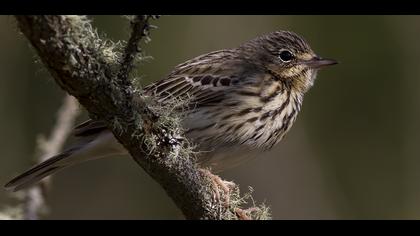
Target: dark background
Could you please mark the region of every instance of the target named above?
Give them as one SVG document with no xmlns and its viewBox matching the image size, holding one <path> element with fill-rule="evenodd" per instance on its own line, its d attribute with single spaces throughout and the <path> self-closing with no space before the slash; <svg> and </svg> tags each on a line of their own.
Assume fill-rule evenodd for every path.
<svg viewBox="0 0 420 236">
<path fill-rule="evenodd" d="M 291 30 L 305 37 L 319 55 L 339 60 L 340 64 L 320 72 L 315 85 L 307 95 L 301 112 L 294 126 L 284 140 L 273 150 L 221 175 L 228 180 L 234 180 L 245 192 L 250 185 L 256 190 L 253 195 L 257 203 L 264 202 L 271 207 L 273 219 L 420 219 L 420 102 L 420 16 L 164 16 L 153 23 L 160 28 L 152 32 L 152 41 L 144 47 L 146 53 L 154 58 L 141 64 L 138 71 L 144 84 L 164 77 L 176 65 L 197 55 L 219 49 L 233 47 L 258 35 L 277 30 Z M 55 120 L 55 115 L 64 95 L 36 58 L 23 35 L 18 32 L 14 18 L 10 16 L 0 16 L 0 134 L 0 184 L 32 165 L 37 135 L 49 132 Z M 182 215 L 162 189 L 129 158 L 109 158 L 76 166 L 54 175 L 51 191 L 48 196 L 50 212 L 45 218 L 50 219 L 182 219 Z M 101 33 L 115 40 L 126 40 L 129 32 L 126 20 L 117 16 L 93 16 L 93 22 Z M 12 194 L 0 189 L 0 209 L 17 203 Z M 87 118 L 85 113 L 79 120 Z"/>
</svg>

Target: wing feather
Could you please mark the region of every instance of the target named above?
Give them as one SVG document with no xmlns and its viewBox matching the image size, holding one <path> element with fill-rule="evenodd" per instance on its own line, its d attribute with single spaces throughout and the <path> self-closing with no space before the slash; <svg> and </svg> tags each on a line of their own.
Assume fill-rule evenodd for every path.
<svg viewBox="0 0 420 236">
<path fill-rule="evenodd" d="M 89 120 L 86 121 L 76 126 L 73 131 L 73 135 L 76 137 L 85 137 L 97 134 L 107 129 L 107 128 L 104 122 L 102 121 L 89 119 Z"/>
<path fill-rule="evenodd" d="M 154 96 L 158 102 L 163 103 L 167 102 L 171 99 L 184 99 L 188 98 L 188 107 L 192 108 L 196 108 L 200 106 L 214 106 L 226 99 L 241 77 L 240 73 L 231 62 L 236 60 L 237 54 L 231 50 L 221 50 L 197 57 L 179 65 L 164 79 L 151 84 L 147 86 L 143 89 L 144 94 L 150 96 Z M 83 137 L 95 135 L 107 129 L 104 121 L 88 120 L 75 127 L 73 135 L 77 137 Z"/>
<path fill-rule="evenodd" d="M 203 55 L 188 61 L 177 66 L 167 78 L 154 83 L 144 88 L 145 94 L 156 97 L 159 102 L 164 103 L 172 99 L 183 99 L 188 98 L 190 107 L 205 106 L 209 105 L 213 106 L 217 102 L 223 101 L 237 83 L 233 83 L 233 80 L 239 80 L 240 75 L 235 76 L 235 71 L 241 72 L 232 67 L 232 62 L 237 59 L 236 53 L 231 50 L 222 50 Z"/>
</svg>

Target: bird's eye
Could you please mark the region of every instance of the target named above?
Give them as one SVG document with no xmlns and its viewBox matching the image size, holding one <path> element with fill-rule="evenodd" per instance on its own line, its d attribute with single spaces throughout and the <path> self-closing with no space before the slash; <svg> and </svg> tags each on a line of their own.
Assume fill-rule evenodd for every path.
<svg viewBox="0 0 420 236">
<path fill-rule="evenodd" d="M 284 62 L 288 62 L 292 60 L 294 56 L 293 55 L 290 51 L 286 50 L 282 50 L 284 51 L 281 51 L 279 55 L 280 59 Z"/>
</svg>

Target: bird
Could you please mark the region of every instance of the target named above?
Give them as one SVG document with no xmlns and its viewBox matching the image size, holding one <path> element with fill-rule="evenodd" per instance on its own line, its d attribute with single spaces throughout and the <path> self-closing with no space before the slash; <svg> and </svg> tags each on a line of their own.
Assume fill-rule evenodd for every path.
<svg viewBox="0 0 420 236">
<path fill-rule="evenodd" d="M 281 141 L 291 128 L 300 112 L 305 93 L 314 85 L 318 70 L 324 67 L 337 64 L 336 60 L 322 58 L 315 53 L 305 39 L 294 32 L 280 30 L 264 34 L 245 42 L 234 48 L 220 50 L 201 55 L 176 66 L 166 77 L 143 88 L 141 95 L 151 97 L 160 104 L 166 104 L 177 99 L 188 99 L 188 107 L 181 123 L 186 138 L 195 144 L 199 154 L 197 161 L 201 167 L 208 167 L 216 173 L 233 167 L 270 149 Z M 61 170 L 79 163 L 112 155 L 127 154 L 129 153 L 116 139 L 102 120 L 88 120 L 74 128 L 73 134 L 78 140 L 62 152 L 31 168 L 6 184 L 5 188 L 15 191 L 29 187 L 44 178 Z"/>
</svg>

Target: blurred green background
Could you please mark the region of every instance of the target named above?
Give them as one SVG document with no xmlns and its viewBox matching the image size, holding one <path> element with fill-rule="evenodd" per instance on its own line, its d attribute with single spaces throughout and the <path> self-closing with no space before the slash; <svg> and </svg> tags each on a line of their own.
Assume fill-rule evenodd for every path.
<svg viewBox="0 0 420 236">
<path fill-rule="evenodd" d="M 245 192 L 250 185 L 254 188 L 254 199 L 271 207 L 273 219 L 420 219 L 420 43 L 420 16 L 164 16 L 152 23 L 160 28 L 152 32 L 152 41 L 144 47 L 145 52 L 155 59 L 140 64 L 139 71 L 145 85 L 163 77 L 176 65 L 197 55 L 219 49 L 233 47 L 258 35 L 277 30 L 291 30 L 305 37 L 319 55 L 339 60 L 340 64 L 320 72 L 314 87 L 306 96 L 302 111 L 285 140 L 271 151 L 234 169 L 222 173 L 223 178 L 237 182 Z M 18 31 L 13 16 L 0 16 L 0 132 L 0 184 L 32 165 L 37 134 L 48 134 L 55 120 L 56 111 L 61 104 L 63 93 L 35 57 L 25 38 Z M 52 188 L 47 198 L 50 212 L 45 219 L 182 219 L 182 215 L 162 189 L 129 158 L 109 158 L 73 167 L 55 175 Z M 91 16 L 100 33 L 114 40 L 126 39 L 129 32 L 126 20 L 118 16 Z M 0 208 L 17 203 L 10 193 L 0 189 Z M 84 113 L 79 119 L 81 121 L 87 117 Z"/>
</svg>

